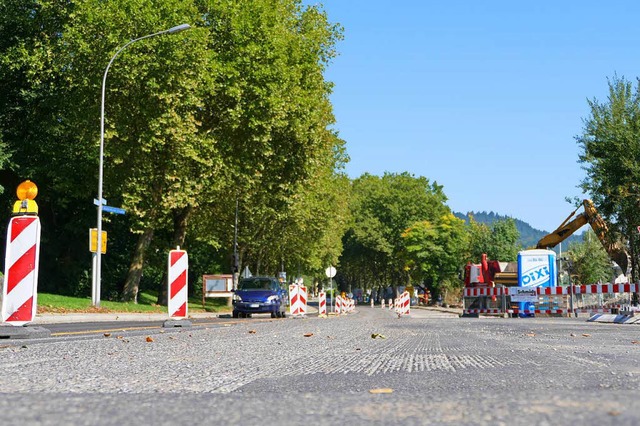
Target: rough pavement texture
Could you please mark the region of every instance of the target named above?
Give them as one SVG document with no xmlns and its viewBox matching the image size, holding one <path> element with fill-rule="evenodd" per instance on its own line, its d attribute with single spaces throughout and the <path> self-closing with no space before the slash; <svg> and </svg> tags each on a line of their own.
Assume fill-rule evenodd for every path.
<svg viewBox="0 0 640 426">
<path fill-rule="evenodd" d="M 0 411 L 3 423 L 55 425 L 64 424 L 255 424 L 259 423 L 314 424 L 505 424 L 640 424 L 640 405 L 636 403 L 640 381 L 640 327 L 592 323 L 570 318 L 507 319 L 497 318 L 463 319 L 444 312 L 413 310 L 411 317 L 399 318 L 391 311 L 361 307 L 357 313 L 342 317 L 290 319 L 259 322 L 249 319 L 232 326 L 145 334 L 114 333 L 99 338 L 37 343 L 24 342 L 24 346 L 0 345 Z M 391 389 L 393 393 L 371 394 L 370 389 Z"/>
</svg>

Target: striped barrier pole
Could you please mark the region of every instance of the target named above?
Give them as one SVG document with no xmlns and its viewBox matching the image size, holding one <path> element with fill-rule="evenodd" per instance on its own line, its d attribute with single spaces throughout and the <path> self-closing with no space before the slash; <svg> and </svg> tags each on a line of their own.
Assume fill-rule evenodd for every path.
<svg viewBox="0 0 640 426">
<path fill-rule="evenodd" d="M 405 291 L 401 296 L 399 302 L 399 314 L 402 315 L 410 315 L 410 295 L 409 293 Z"/>
<path fill-rule="evenodd" d="M 188 256 L 186 250 L 181 250 L 178 245 L 177 249 L 169 251 L 168 264 L 168 314 L 171 319 L 182 319 L 187 318 L 188 304 Z"/>
<path fill-rule="evenodd" d="M 305 316 L 307 309 L 307 291 L 306 287 L 301 285 L 294 284 L 289 286 L 290 304 L 290 314 L 293 316 Z"/>
<path fill-rule="evenodd" d="M 326 294 L 324 291 L 320 291 L 319 294 L 319 315 L 322 316 L 326 316 L 327 314 L 326 298 Z"/>
<path fill-rule="evenodd" d="M 37 308 L 37 287 L 39 256 L 40 234 L 41 230 L 39 218 L 35 216 L 18 216 L 11 218 L 8 229 L 5 256 L 5 270 L 1 312 L 3 322 L 10 325 L 21 326 L 33 321 Z"/>
</svg>

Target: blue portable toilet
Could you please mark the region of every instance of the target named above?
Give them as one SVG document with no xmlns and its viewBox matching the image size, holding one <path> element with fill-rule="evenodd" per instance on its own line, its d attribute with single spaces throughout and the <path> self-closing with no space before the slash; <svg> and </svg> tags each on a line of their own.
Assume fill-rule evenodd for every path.
<svg viewBox="0 0 640 426">
<path fill-rule="evenodd" d="M 548 287 L 557 287 L 556 258 L 556 254 L 553 250 L 535 249 L 520 251 L 517 256 L 518 274 L 518 286 L 525 288 Z M 518 303 L 518 308 L 520 312 L 519 317 L 534 316 L 534 314 L 523 314 L 522 311 L 527 310 L 535 310 L 534 302 L 530 301 L 522 301 Z"/>
</svg>

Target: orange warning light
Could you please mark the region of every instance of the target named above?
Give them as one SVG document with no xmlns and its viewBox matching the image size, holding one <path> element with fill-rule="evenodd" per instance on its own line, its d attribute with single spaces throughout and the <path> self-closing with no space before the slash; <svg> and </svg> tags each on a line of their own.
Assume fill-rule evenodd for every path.
<svg viewBox="0 0 640 426">
<path fill-rule="evenodd" d="M 38 189 L 35 183 L 31 182 L 30 180 L 26 180 L 20 184 L 17 188 L 16 193 L 19 200 L 23 200 L 27 199 L 32 200 L 36 197 L 38 193 Z"/>
</svg>

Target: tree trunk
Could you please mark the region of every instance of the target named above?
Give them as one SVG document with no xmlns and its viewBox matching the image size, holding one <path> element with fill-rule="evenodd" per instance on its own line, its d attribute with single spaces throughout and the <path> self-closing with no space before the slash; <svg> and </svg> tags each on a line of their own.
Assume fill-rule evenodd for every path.
<svg viewBox="0 0 640 426">
<path fill-rule="evenodd" d="M 134 252 L 126 280 L 124 285 L 123 298 L 124 301 L 132 301 L 137 304 L 137 298 L 144 262 L 144 257 L 147 249 L 153 237 L 154 230 L 148 227 L 139 238 Z"/>
<path fill-rule="evenodd" d="M 172 211 L 173 217 L 173 235 L 170 248 L 172 250 L 179 246 L 183 246 L 186 238 L 188 223 L 192 210 L 192 206 L 187 206 L 181 209 L 175 209 Z M 168 283 L 167 268 L 164 268 L 157 299 L 157 304 L 162 305 L 167 305 L 168 301 L 167 295 L 168 287 Z"/>
</svg>

